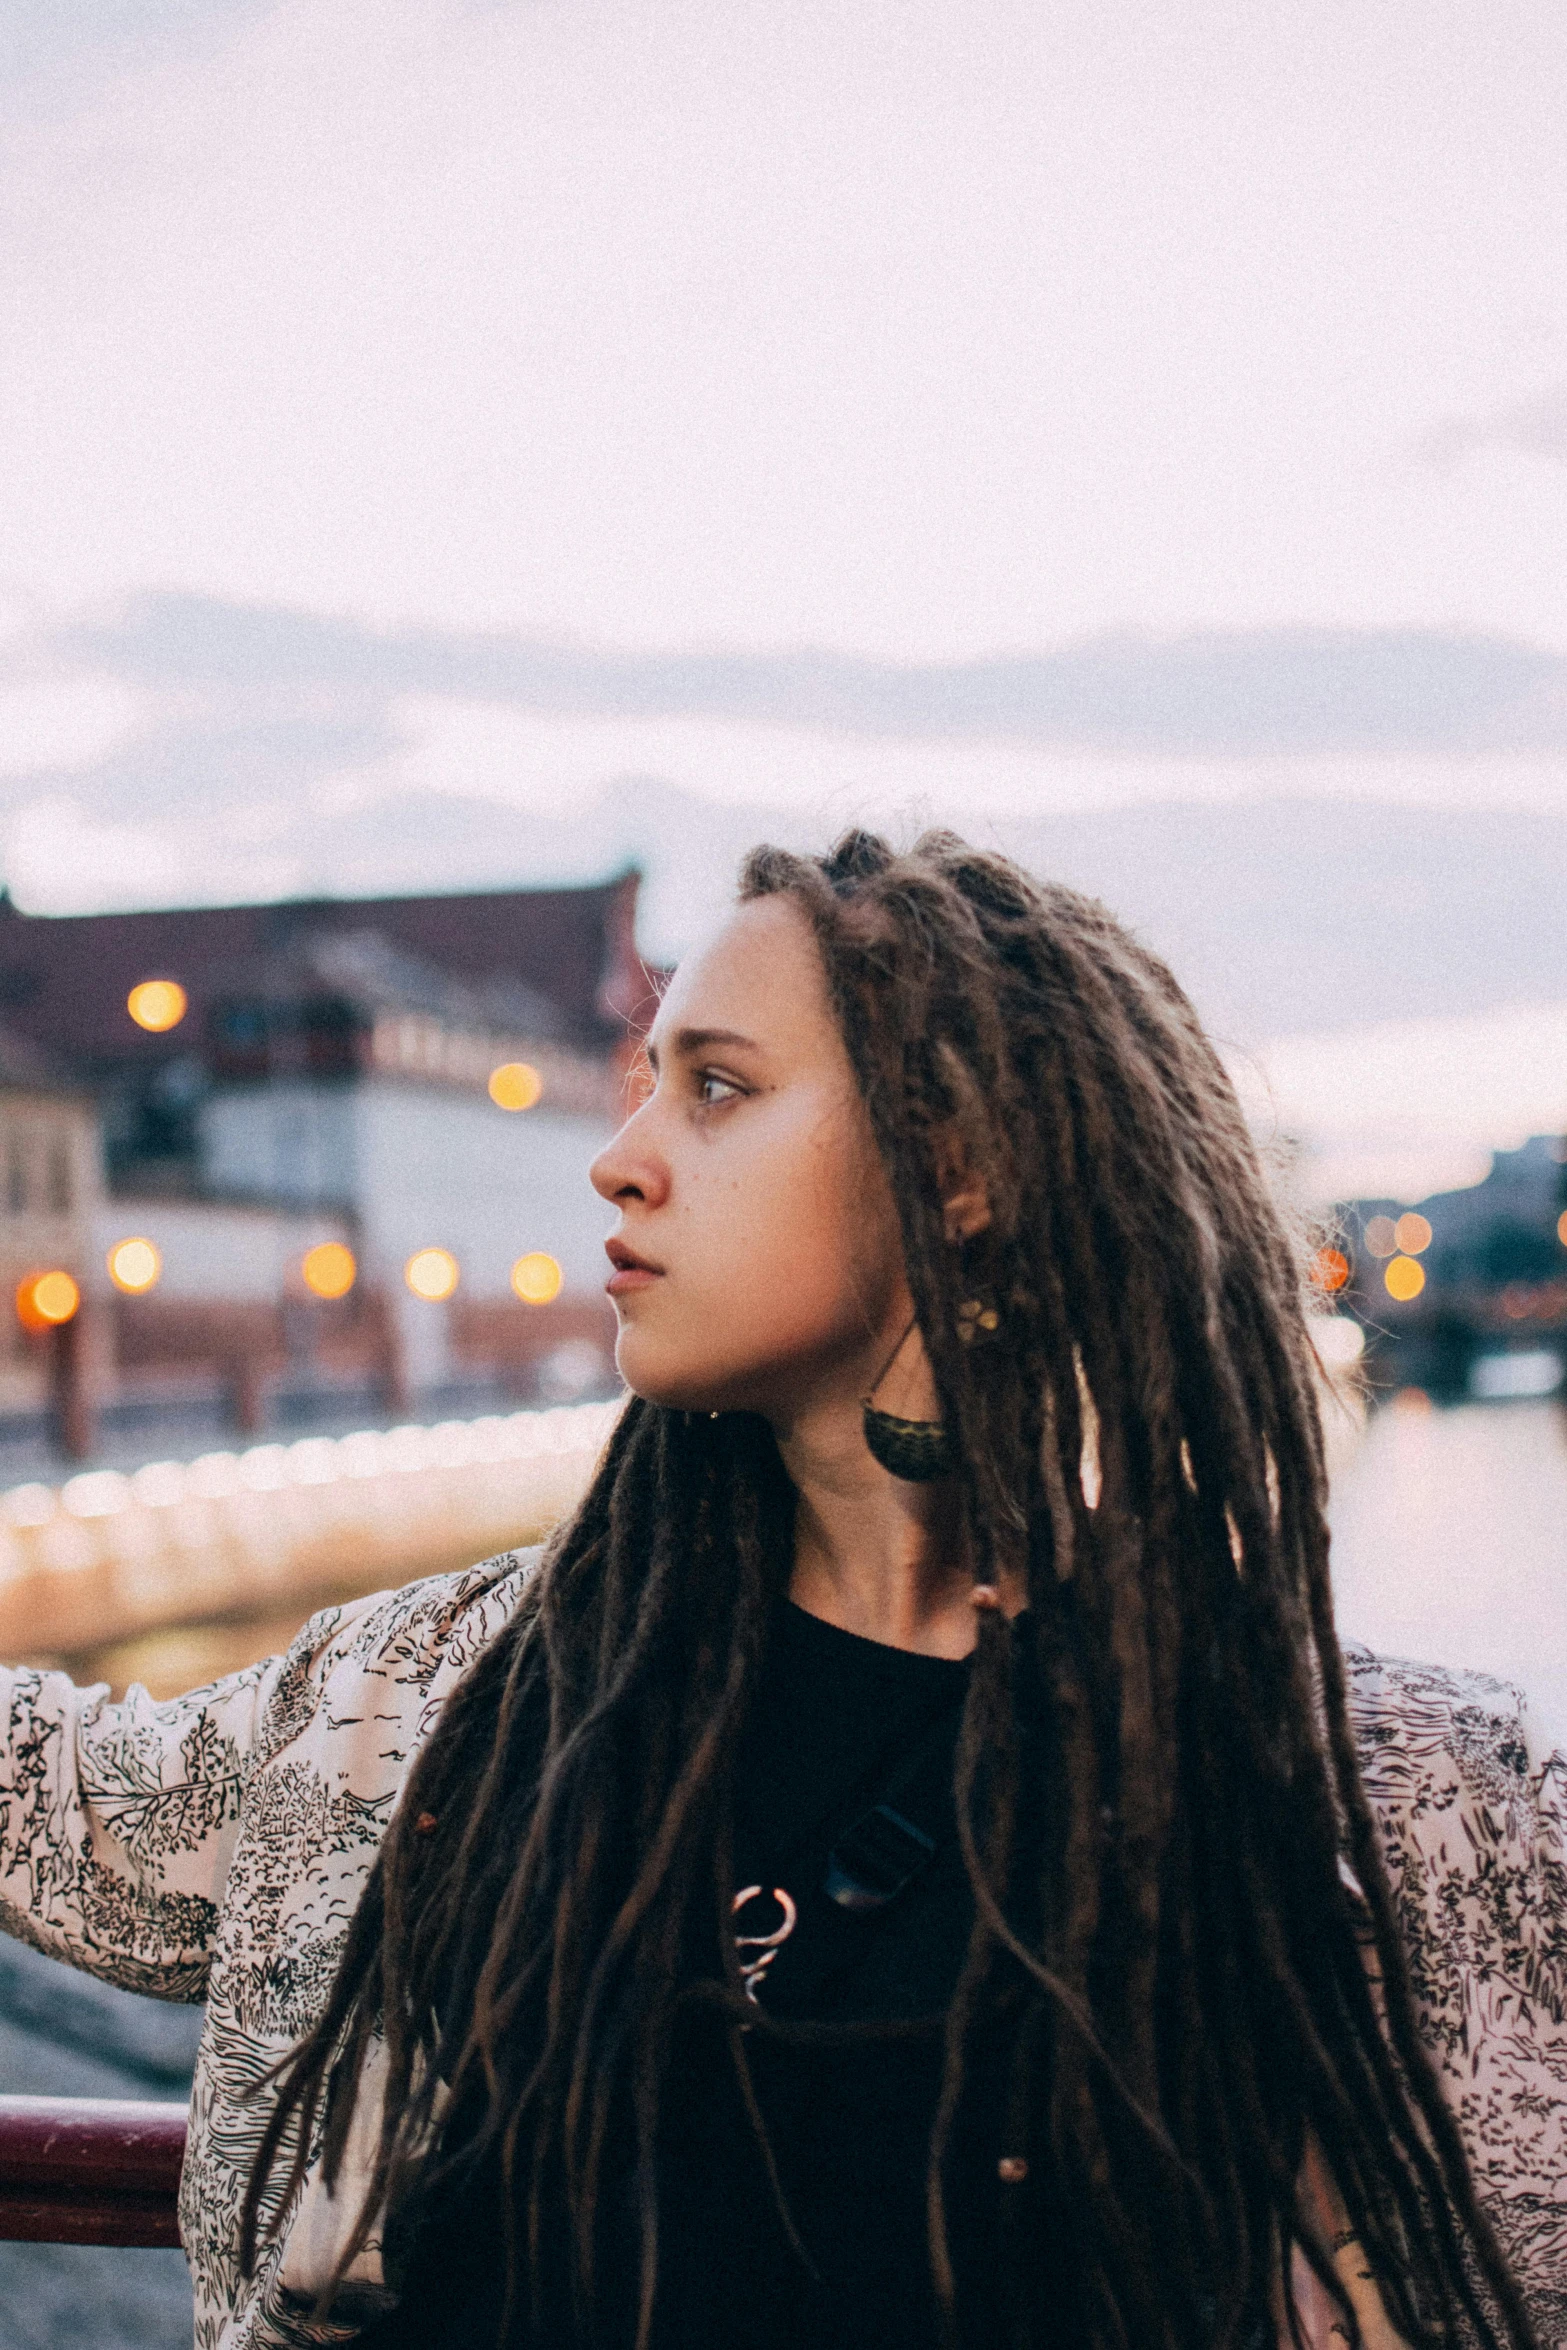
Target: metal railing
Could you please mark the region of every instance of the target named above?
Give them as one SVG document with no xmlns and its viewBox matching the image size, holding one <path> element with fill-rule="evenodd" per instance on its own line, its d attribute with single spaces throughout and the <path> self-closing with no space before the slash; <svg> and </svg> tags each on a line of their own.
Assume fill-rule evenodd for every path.
<svg viewBox="0 0 1567 2350">
<path fill-rule="evenodd" d="M 183 2103 L 0 2095 L 0 2240 L 107 2246 L 171 2247 L 179 2244 L 176 2200 L 185 2145 L 187 2110 Z"/>
</svg>

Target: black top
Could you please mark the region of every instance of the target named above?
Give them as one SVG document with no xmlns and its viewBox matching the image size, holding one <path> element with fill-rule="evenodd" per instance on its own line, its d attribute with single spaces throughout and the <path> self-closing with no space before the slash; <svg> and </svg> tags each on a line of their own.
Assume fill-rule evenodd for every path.
<svg viewBox="0 0 1567 2350">
<path fill-rule="evenodd" d="M 939 2334 L 926 2228 L 926 2168 L 942 2068 L 942 2027 L 972 1926 L 972 1901 L 957 1842 L 950 1787 L 969 1664 L 917 1655 L 860 1638 L 782 1603 L 735 1775 L 736 1887 L 760 1889 L 735 1918 L 743 1963 L 763 1962 L 753 1982 L 759 2010 L 786 2022 L 903 2024 L 901 2033 L 852 2034 L 830 2046 L 778 2039 L 761 2027 L 747 2036 L 747 2057 L 780 2184 L 804 2257 L 791 2244 L 737 2085 L 722 2022 L 700 2004 L 685 2011 L 678 2031 L 659 2147 L 659 2279 L 653 2327 L 655 2350 L 934 2350 Z M 947 2202 L 964 2343 L 992 2343 L 1006 2332 L 990 2296 L 999 2267 L 990 2250 L 998 2213 L 999 2086 L 981 2056 L 954 2147 Z M 460 2249 L 447 2231 L 440 2310 L 408 2307 L 364 2337 L 379 2350 L 493 2341 L 495 2301 L 478 2213 L 470 2208 Z M 912 1879 L 881 1910 L 856 1914 L 828 1897 L 829 1854 L 862 1847 L 844 1834 L 883 1798 L 935 1846 Z M 628 2227 L 623 2288 L 634 2305 L 637 2249 Z M 895 1859 L 921 1856 L 906 1836 Z"/>
<path fill-rule="evenodd" d="M 972 1902 L 957 1845 L 950 1793 L 955 1741 L 970 1668 L 863 1640 L 786 1604 L 779 1620 L 736 1775 L 736 1886 L 762 1888 L 735 1920 L 740 1934 L 772 1935 L 789 1917 L 774 1888 L 790 1896 L 797 1915 L 754 1986 L 759 2005 L 775 2017 L 837 2023 L 926 2018 L 924 2032 L 820 2047 L 751 2034 L 747 2055 L 784 2196 L 815 2275 L 789 2245 L 720 2035 L 708 2018 L 694 2018 L 685 2035 L 661 2156 L 661 2281 L 654 2332 L 660 2350 L 760 2350 L 776 2342 L 803 2350 L 886 2342 L 911 2350 L 937 2339 L 924 2207 L 927 2152 L 941 2070 L 940 2018 L 953 1993 L 972 1922 Z M 913 1880 L 879 1913 L 857 1915 L 838 1906 L 824 1890 L 830 1848 L 891 1787 L 894 1807 L 933 1838 L 937 1849 Z M 763 1957 L 765 1946 L 745 1945 L 741 1959 Z"/>
</svg>

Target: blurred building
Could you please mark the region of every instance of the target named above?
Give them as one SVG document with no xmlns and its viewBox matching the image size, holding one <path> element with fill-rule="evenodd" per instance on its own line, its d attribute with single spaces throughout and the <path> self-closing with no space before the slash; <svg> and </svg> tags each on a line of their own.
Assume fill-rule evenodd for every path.
<svg viewBox="0 0 1567 2350">
<path fill-rule="evenodd" d="M 594 887 L 51 918 L 26 916 L 0 897 L 0 1003 L 14 1068 L 3 1098 L 17 1219 L 7 1260 L 13 1284 L 53 1264 L 81 1285 L 77 1348 L 104 1409 L 153 1411 L 220 1390 L 230 1417 L 253 1430 L 282 1399 L 413 1405 L 474 1400 L 487 1389 L 523 1400 L 593 1391 L 607 1380 L 614 1324 L 602 1292 L 605 1213 L 587 1185 L 586 1166 L 621 1117 L 633 1039 L 651 1011 L 655 981 L 635 948 L 637 874 Z M 19 1379 L 0 1411 L 37 1409 L 36 1333 L 10 1334 Z"/>
<path fill-rule="evenodd" d="M 1567 1384 L 1567 1143 L 1555 1136 L 1534 1136 L 1516 1150 L 1496 1152 L 1484 1182 L 1407 1205 L 1389 1200 L 1360 1200 L 1345 1207 L 1333 1278 L 1367 1331 L 1372 1376 L 1386 1385 L 1417 1385 L 1440 1397 L 1502 1398 L 1553 1393 Z"/>
<path fill-rule="evenodd" d="M 65 1082 L 34 1045 L 12 1034 L 0 1032 L 0 1417 L 41 1429 L 50 1413 L 75 1402 L 59 1393 L 62 1376 L 81 1385 L 80 1349 L 91 1342 L 84 1325 L 65 1340 L 56 1339 L 56 1328 L 33 1304 L 34 1285 L 52 1273 L 64 1321 L 74 1319 L 78 1300 L 93 1277 L 95 1237 L 104 1191 L 97 1105 L 88 1089 Z"/>
</svg>

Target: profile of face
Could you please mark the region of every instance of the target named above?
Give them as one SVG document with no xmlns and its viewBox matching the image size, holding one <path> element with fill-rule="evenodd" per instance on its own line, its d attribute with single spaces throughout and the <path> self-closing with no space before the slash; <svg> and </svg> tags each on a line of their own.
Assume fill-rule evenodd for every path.
<svg viewBox="0 0 1567 2350">
<path fill-rule="evenodd" d="M 755 1409 L 781 1428 L 820 1405 L 861 1398 L 913 1317 L 895 1206 L 830 1003 L 822 963 L 806 916 L 788 897 L 772 896 L 743 904 L 707 946 L 679 967 L 647 1041 L 653 1089 L 592 1167 L 596 1191 L 620 1211 L 607 1249 L 615 1269 L 608 1285 L 620 1321 L 616 1363 L 632 1391 L 659 1404 L 692 1410 Z"/>
</svg>

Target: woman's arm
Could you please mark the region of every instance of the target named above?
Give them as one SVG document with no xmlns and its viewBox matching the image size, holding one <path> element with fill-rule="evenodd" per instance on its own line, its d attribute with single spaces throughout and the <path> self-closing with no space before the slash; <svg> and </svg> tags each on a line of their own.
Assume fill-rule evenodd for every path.
<svg viewBox="0 0 1567 2350">
<path fill-rule="evenodd" d="M 173 1701 L 155 1704 L 139 1686 L 114 1703 L 101 1685 L 79 1690 L 64 1674 L 0 1669 L 0 1927 L 43 1951 L 133 1990 L 184 2002 L 203 1998 L 214 1929 L 258 1721 L 280 1666 L 276 1658 Z"/>
<path fill-rule="evenodd" d="M 1310 2141 L 1301 2177 L 1301 2191 L 1307 2210 L 1333 2252 L 1333 2265 L 1358 2322 L 1363 2350 L 1408 2350 L 1408 2344 L 1389 2319 L 1378 2286 L 1333 2180 L 1314 2141 Z M 1291 2279 L 1300 2340 L 1306 2350 L 1342 2350 L 1352 2337 L 1337 2305 L 1298 2248 L 1293 2253 Z M 1281 2308 L 1278 2323 L 1279 2350 L 1295 2350 L 1295 2338 Z"/>
</svg>

